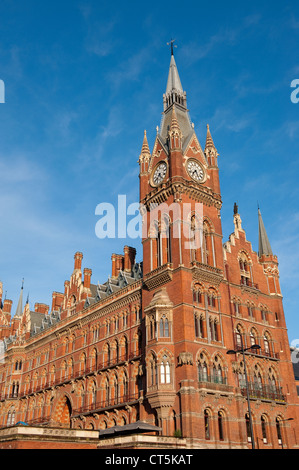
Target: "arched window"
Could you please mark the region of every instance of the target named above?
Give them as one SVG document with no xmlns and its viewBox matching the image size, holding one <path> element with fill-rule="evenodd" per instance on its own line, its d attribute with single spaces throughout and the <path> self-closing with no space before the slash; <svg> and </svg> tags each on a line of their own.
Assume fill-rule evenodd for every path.
<svg viewBox="0 0 299 470">
<path fill-rule="evenodd" d="M 61 365 L 61 380 L 64 380 L 66 377 L 67 366 L 66 361 L 63 361 Z"/>
<path fill-rule="evenodd" d="M 159 336 L 162 337 L 169 337 L 169 322 L 166 316 L 164 315 L 163 315 L 160 320 L 159 325 Z"/>
<path fill-rule="evenodd" d="M 195 337 L 198 338 L 203 338 L 204 336 L 204 323 L 203 325 L 204 320 L 202 314 L 200 314 L 197 312 L 194 313 Z"/>
<path fill-rule="evenodd" d="M 207 362 L 205 356 L 201 353 L 199 358 L 198 365 L 198 378 L 199 382 L 207 382 L 208 380 L 208 371 Z"/>
<path fill-rule="evenodd" d="M 235 337 L 236 345 L 237 349 L 242 349 L 243 339 L 242 334 L 243 336 L 243 333 L 242 329 L 240 325 L 237 325 L 235 332 Z"/>
<path fill-rule="evenodd" d="M 92 404 L 95 405 L 97 400 L 97 388 L 95 382 L 94 384 L 93 382 L 91 391 L 92 399 Z"/>
<path fill-rule="evenodd" d="M 105 386 L 105 399 L 106 405 L 107 407 L 110 403 L 110 387 L 108 379 L 106 379 Z"/>
<path fill-rule="evenodd" d="M 210 410 L 206 409 L 204 411 L 204 421 L 205 435 L 205 439 L 208 440 L 210 439 L 211 435 L 211 428 L 210 430 L 211 423 L 211 419 Z"/>
<path fill-rule="evenodd" d="M 276 430 L 278 442 L 279 445 L 282 445 L 282 441 L 281 424 L 281 418 L 277 417 L 276 420 Z"/>
<path fill-rule="evenodd" d="M 220 364 L 214 364 L 213 369 L 213 379 L 214 383 L 223 383 L 223 381 L 224 381 L 222 368 Z"/>
<path fill-rule="evenodd" d="M 167 355 L 164 355 L 161 362 L 160 369 L 160 380 L 161 384 L 167 384 L 171 383 L 170 364 L 169 359 Z"/>
<path fill-rule="evenodd" d="M 116 376 L 114 378 L 114 399 L 115 403 L 118 403 L 119 397 L 119 389 L 118 380 Z"/>
<path fill-rule="evenodd" d="M 223 424 L 224 416 L 223 411 L 219 411 L 218 414 L 218 424 L 219 440 L 224 440 L 224 429 Z"/>
<path fill-rule="evenodd" d="M 117 363 L 118 363 L 120 358 L 119 345 L 118 341 L 116 339 L 115 344 L 115 358 Z"/>
<path fill-rule="evenodd" d="M 7 426 L 11 426 L 15 424 L 15 408 L 12 406 L 9 410 L 7 416 Z"/>
<path fill-rule="evenodd" d="M 275 393 L 276 394 L 278 389 L 277 384 L 276 378 L 273 371 L 271 367 L 270 366 L 268 376 L 269 390 L 271 395 L 273 393 L 275 397 Z"/>
<path fill-rule="evenodd" d="M 157 385 L 157 363 L 156 358 L 153 354 L 150 358 L 149 363 L 150 375 L 149 373 L 150 380 L 150 384 L 148 385 L 154 386 L 152 385 Z"/>
<path fill-rule="evenodd" d="M 124 358 L 127 362 L 129 355 L 128 345 L 128 341 L 125 335 L 123 338 L 123 346 L 124 354 Z"/>
<path fill-rule="evenodd" d="M 165 262 L 167 263 L 171 263 L 172 261 L 171 242 L 171 226 L 169 217 L 164 217 L 164 233 L 166 238 L 166 242 L 165 251 L 166 249 L 165 258 Z"/>
<path fill-rule="evenodd" d="M 266 443 L 267 443 L 267 420 L 265 416 L 263 414 L 261 417 L 261 424 L 262 434 L 263 442 Z"/>
<path fill-rule="evenodd" d="M 151 252 L 151 270 L 155 269 L 160 266 L 161 266 L 162 263 L 161 258 L 161 235 L 159 226 L 158 221 L 154 221 L 151 226 L 150 229 L 149 233 Z"/>
<path fill-rule="evenodd" d="M 214 383 L 225 383 L 225 376 L 221 359 L 217 354 L 213 362 L 213 374 L 212 379 Z"/>
<path fill-rule="evenodd" d="M 257 368 L 257 365 L 254 374 L 254 388 L 256 393 L 262 391 L 262 377 L 260 372 Z"/>
<path fill-rule="evenodd" d="M 211 341 L 219 341 L 218 335 L 217 320 L 211 317 L 210 316 L 209 321 L 210 337 Z"/>
<path fill-rule="evenodd" d="M 253 327 L 250 331 L 250 346 L 253 346 L 254 344 L 258 344 L 258 337 L 257 332 Z M 257 350 L 254 352 L 257 353 Z"/>
<path fill-rule="evenodd" d="M 123 380 L 123 392 L 125 400 L 126 402 L 126 398 L 128 397 L 129 390 L 128 387 L 128 379 L 126 373 L 124 373 Z"/>
<path fill-rule="evenodd" d="M 165 371 L 166 379 L 166 383 L 171 383 L 171 376 L 170 369 L 170 365 L 169 361 L 166 362 Z"/>
<path fill-rule="evenodd" d="M 74 295 L 70 298 L 69 305 L 69 309 L 70 315 L 73 315 L 76 311 L 76 297 Z"/>
<path fill-rule="evenodd" d="M 106 343 L 106 353 L 107 365 L 110 365 L 111 359 L 111 349 L 109 343 Z"/>
<path fill-rule="evenodd" d="M 202 255 L 202 225 L 200 222 L 198 217 L 193 214 L 191 217 L 190 222 L 190 232 L 189 236 L 190 244 L 189 242 L 190 248 L 190 255 L 191 263 L 195 261 L 197 261 L 201 263 L 203 262 Z"/>
<path fill-rule="evenodd" d="M 240 362 L 238 373 L 238 382 L 239 386 L 241 389 L 245 389 L 246 385 L 246 380 L 245 375 L 244 366 L 243 362 Z"/>
<path fill-rule="evenodd" d="M 67 376 L 68 378 L 72 378 L 74 374 L 74 362 L 72 358 L 71 357 L 68 361 L 67 368 Z"/>
<path fill-rule="evenodd" d="M 87 358 L 85 353 L 84 352 L 81 356 L 80 361 L 80 373 L 84 373 L 86 369 L 87 362 Z"/>
<path fill-rule="evenodd" d="M 248 313 L 249 318 L 254 319 L 254 309 L 252 305 L 250 304 L 249 303 L 247 307 Z"/>
<path fill-rule="evenodd" d="M 203 229 L 202 250 L 202 262 L 211 266 L 216 266 L 215 259 L 214 242 L 212 230 L 210 225 L 206 219 L 203 223 Z"/>
<path fill-rule="evenodd" d="M 270 349 L 271 339 L 270 335 L 267 331 L 264 335 L 263 339 L 264 343 L 264 354 L 270 356 L 271 356 L 271 347 Z"/>
<path fill-rule="evenodd" d="M 156 323 L 154 315 L 149 318 L 149 340 L 154 339 L 156 336 Z"/>
</svg>

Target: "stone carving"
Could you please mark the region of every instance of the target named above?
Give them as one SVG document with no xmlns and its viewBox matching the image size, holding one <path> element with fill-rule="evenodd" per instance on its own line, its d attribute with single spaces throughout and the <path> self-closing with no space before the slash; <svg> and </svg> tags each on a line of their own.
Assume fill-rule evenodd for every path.
<svg viewBox="0 0 299 470">
<path fill-rule="evenodd" d="M 193 365 L 193 358 L 192 353 L 188 352 L 183 352 L 179 354 L 178 359 L 178 364 L 179 366 L 184 365 Z"/>
</svg>

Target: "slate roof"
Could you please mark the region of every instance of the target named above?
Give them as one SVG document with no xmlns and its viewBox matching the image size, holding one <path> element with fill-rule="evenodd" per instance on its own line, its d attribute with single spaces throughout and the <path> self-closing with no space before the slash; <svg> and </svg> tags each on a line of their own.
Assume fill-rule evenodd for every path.
<svg viewBox="0 0 299 470">
<path fill-rule="evenodd" d="M 85 308 L 103 299 L 127 286 L 132 284 L 143 277 L 142 267 L 142 263 L 135 263 L 130 274 L 120 270 L 118 277 L 115 279 L 108 278 L 108 280 L 103 284 L 99 284 L 97 285 L 91 284 L 91 296 L 87 298 L 85 304 Z"/>
</svg>

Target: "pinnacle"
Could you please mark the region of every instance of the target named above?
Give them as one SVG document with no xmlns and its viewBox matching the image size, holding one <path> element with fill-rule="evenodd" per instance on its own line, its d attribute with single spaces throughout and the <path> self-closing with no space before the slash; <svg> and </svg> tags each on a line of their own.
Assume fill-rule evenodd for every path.
<svg viewBox="0 0 299 470">
<path fill-rule="evenodd" d="M 215 147 L 211 134 L 209 126 L 209 124 L 207 124 L 207 130 L 206 143 L 205 147 L 206 149 L 211 147 L 215 148 Z"/>
<path fill-rule="evenodd" d="M 259 256 L 266 255 L 273 255 L 270 243 L 266 232 L 261 213 L 259 207 L 258 209 L 259 230 Z"/>
<path fill-rule="evenodd" d="M 179 124 L 175 110 L 175 106 L 173 106 L 171 118 L 171 121 L 170 130 L 174 130 L 175 129 L 180 131 L 181 132 L 180 126 Z"/>
<path fill-rule="evenodd" d="M 144 135 L 142 147 L 141 152 L 139 159 L 140 160 L 144 157 L 150 157 L 151 155 L 150 151 L 146 134 L 146 130 L 144 130 Z"/>
</svg>

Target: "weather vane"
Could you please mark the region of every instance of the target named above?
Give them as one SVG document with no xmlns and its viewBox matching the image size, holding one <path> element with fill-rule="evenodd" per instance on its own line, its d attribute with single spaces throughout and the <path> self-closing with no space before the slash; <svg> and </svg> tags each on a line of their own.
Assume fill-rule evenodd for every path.
<svg viewBox="0 0 299 470">
<path fill-rule="evenodd" d="M 171 55 L 174 55 L 173 50 L 174 47 L 178 47 L 175 45 L 174 46 L 175 39 L 171 39 L 171 41 L 166 44 L 171 46 Z"/>
</svg>

